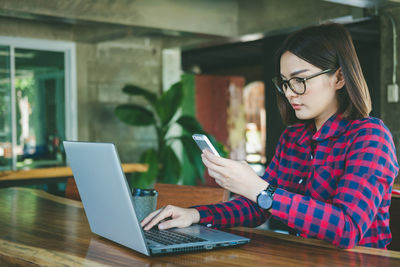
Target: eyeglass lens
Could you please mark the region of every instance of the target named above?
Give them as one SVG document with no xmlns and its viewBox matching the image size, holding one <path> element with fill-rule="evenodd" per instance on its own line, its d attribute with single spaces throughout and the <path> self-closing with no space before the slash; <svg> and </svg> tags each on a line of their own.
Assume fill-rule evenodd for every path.
<svg viewBox="0 0 400 267">
<path fill-rule="evenodd" d="M 286 93 L 290 86 L 293 91 L 298 94 L 300 94 L 304 93 L 305 90 L 304 83 L 302 79 L 294 78 L 287 81 L 283 81 L 280 86 L 282 89 L 283 93 Z"/>
</svg>

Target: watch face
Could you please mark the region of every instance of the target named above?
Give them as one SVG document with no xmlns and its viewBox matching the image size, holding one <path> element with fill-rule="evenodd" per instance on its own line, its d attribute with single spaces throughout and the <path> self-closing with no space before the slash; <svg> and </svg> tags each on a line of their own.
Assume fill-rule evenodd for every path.
<svg viewBox="0 0 400 267">
<path fill-rule="evenodd" d="M 269 195 L 265 193 L 267 192 L 262 192 L 258 197 L 257 202 L 259 206 L 263 209 L 270 209 L 272 205 L 272 201 L 271 197 L 267 196 Z"/>
</svg>

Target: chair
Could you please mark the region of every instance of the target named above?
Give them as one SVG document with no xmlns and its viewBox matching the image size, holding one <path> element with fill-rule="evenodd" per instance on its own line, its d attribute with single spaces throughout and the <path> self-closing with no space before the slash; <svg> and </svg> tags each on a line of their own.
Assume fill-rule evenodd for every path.
<svg viewBox="0 0 400 267">
<path fill-rule="evenodd" d="M 392 195 L 391 204 L 390 209 L 389 207 L 390 221 L 390 227 L 392 235 L 392 242 L 389 244 L 388 249 L 398 251 L 400 251 L 400 197 L 398 196 Z M 400 187 L 396 184 L 394 188 L 398 188 Z"/>
<path fill-rule="evenodd" d="M 74 178 L 68 178 L 67 181 L 65 193 L 64 197 L 71 199 L 81 201 L 81 199 L 75 182 Z"/>
<path fill-rule="evenodd" d="M 169 204 L 178 206 L 183 207 L 187 207 L 197 205 L 203 205 L 223 202 L 228 200 L 229 195 L 229 191 L 224 189 L 220 188 L 205 186 L 189 186 L 185 185 L 163 184 L 155 184 L 155 189 L 159 192 L 157 203 L 157 208 L 165 206 Z M 68 178 L 65 195 L 66 198 L 77 200 L 81 201 L 77 188 L 76 184 L 73 178 Z"/>
<path fill-rule="evenodd" d="M 225 189 L 207 186 L 189 186 L 185 185 L 163 184 L 156 184 L 155 187 L 159 194 L 158 196 L 157 207 L 158 208 L 165 206 L 169 204 L 178 206 L 183 207 L 187 207 L 197 205 L 202 205 L 218 203 L 223 202 L 228 200 L 229 195 L 229 191 L 225 190 Z"/>
</svg>

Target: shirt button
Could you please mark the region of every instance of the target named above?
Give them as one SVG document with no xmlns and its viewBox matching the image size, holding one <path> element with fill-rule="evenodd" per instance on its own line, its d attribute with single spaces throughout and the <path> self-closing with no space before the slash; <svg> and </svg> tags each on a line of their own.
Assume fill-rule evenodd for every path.
<svg viewBox="0 0 400 267">
<path fill-rule="evenodd" d="M 299 184 L 301 184 L 303 181 L 303 179 L 300 179 L 298 183 Z"/>
</svg>

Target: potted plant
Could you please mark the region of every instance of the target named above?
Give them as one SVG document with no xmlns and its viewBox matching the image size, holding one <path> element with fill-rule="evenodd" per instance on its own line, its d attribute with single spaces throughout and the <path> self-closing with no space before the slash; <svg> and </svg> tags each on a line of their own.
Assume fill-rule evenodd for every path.
<svg viewBox="0 0 400 267">
<path fill-rule="evenodd" d="M 182 144 L 184 154 L 188 159 L 198 178 L 203 179 L 204 171 L 205 168 L 201 160 L 201 152 L 192 139 L 191 135 L 195 133 L 201 133 L 206 134 L 197 120 L 192 116 L 183 115 L 181 116 L 177 115 L 183 99 L 183 93 L 182 82 L 177 82 L 171 86 L 168 90 L 159 95 L 134 85 L 127 85 L 123 88 L 123 92 L 130 95 L 139 96 L 143 96 L 150 105 L 150 108 L 135 104 L 123 104 L 116 107 L 114 113 L 122 121 L 133 126 L 154 126 L 157 136 L 157 147 L 148 149 L 144 151 L 140 158 L 140 163 L 148 164 L 149 168 L 147 172 L 143 173 L 133 173 L 129 179 L 130 186 L 136 188 L 149 188 L 153 186 L 155 182 L 168 183 L 177 183 L 180 177 L 182 168 L 182 164 L 172 146 L 173 143 L 178 142 Z M 170 130 L 176 124 L 180 125 L 183 129 L 182 134 L 175 136 L 169 136 Z M 211 135 L 207 135 L 222 156 L 226 155 L 222 145 L 215 140 Z"/>
</svg>

